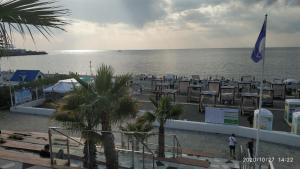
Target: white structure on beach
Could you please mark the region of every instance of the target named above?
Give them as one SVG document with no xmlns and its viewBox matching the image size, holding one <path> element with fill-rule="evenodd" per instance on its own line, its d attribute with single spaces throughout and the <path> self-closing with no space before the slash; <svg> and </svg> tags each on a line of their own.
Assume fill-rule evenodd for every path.
<svg viewBox="0 0 300 169">
<path fill-rule="evenodd" d="M 295 112 L 294 114 L 293 112 L 293 117 L 292 124 L 291 133 L 295 134 L 300 135 L 300 112 Z"/>
<path fill-rule="evenodd" d="M 272 130 L 273 124 L 273 116 L 272 112 L 267 109 L 262 108 L 260 113 L 259 110 L 260 109 L 255 110 L 254 112 L 253 127 L 256 128 L 260 127 L 260 129 L 267 130 Z M 260 114 L 260 124 L 258 124 L 258 115 Z"/>
<path fill-rule="evenodd" d="M 67 79 L 58 81 L 57 83 L 52 86 L 49 87 L 43 90 L 46 93 L 58 93 L 62 94 L 67 93 L 74 90 L 75 87 L 79 85 L 79 84 L 76 79 L 72 78 L 73 79 Z"/>
</svg>

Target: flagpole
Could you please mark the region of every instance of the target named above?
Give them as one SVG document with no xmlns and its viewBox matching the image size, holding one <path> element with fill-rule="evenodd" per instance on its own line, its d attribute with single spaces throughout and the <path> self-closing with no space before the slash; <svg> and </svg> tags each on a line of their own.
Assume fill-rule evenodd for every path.
<svg viewBox="0 0 300 169">
<path fill-rule="evenodd" d="M 265 49 L 264 51 L 262 65 L 261 79 L 260 86 L 259 103 L 259 110 L 258 114 L 257 123 L 255 123 L 259 125 L 257 126 L 256 141 L 256 146 L 255 157 L 258 158 L 259 154 L 259 147 L 260 131 L 260 117 L 262 106 L 263 87 L 264 72 L 265 58 Z M 265 16 L 265 21 L 267 24 L 267 13 Z M 265 43 L 266 41 L 266 35 L 265 37 Z"/>
</svg>

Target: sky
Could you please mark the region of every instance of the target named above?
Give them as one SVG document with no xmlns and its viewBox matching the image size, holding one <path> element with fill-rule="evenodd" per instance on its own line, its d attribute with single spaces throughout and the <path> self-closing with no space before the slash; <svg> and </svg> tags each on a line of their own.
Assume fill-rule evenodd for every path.
<svg viewBox="0 0 300 169">
<path fill-rule="evenodd" d="M 24 40 L 16 35 L 15 40 L 16 47 L 38 50 L 108 50 L 141 49 L 171 49 L 194 48 L 230 48 L 253 47 L 262 25 L 266 13 L 268 14 L 267 35 L 267 47 L 299 47 L 300 41 L 300 0 L 60 0 L 58 4 L 71 10 L 71 15 L 66 18 L 72 22 L 65 27 L 66 32 L 60 31 L 54 31 L 54 37 L 48 41 L 41 35 L 35 32 L 35 45 L 28 37 Z"/>
</svg>

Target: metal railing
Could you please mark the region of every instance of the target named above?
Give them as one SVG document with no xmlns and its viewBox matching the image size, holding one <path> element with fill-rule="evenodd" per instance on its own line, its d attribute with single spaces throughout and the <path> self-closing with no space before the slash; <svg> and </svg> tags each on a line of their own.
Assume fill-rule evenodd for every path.
<svg viewBox="0 0 300 169">
<path fill-rule="evenodd" d="M 116 143 L 116 147 L 117 155 L 119 158 L 119 153 L 122 152 L 131 152 L 132 167 L 133 169 L 135 164 L 134 157 L 135 159 L 135 154 L 141 154 L 142 156 L 142 163 L 144 169 L 145 167 L 145 159 L 147 155 L 151 155 L 152 164 L 152 168 L 154 169 L 155 167 L 155 160 L 156 156 L 155 151 L 158 150 L 158 144 L 150 143 L 148 143 L 148 137 L 146 136 L 158 136 L 159 134 L 155 132 L 136 132 L 114 131 L 110 131 L 94 130 L 92 131 L 100 135 L 104 133 L 121 134 L 121 146 L 122 147 L 118 148 Z M 81 141 L 76 140 L 75 138 L 70 136 L 64 132 L 62 131 L 69 131 L 69 130 L 58 127 L 49 127 L 48 133 L 49 137 L 49 143 L 51 163 L 52 165 L 56 165 L 54 160 L 55 154 L 53 151 L 53 147 L 54 145 L 52 141 L 54 132 L 63 137 L 67 139 L 66 140 L 67 157 L 67 165 L 70 166 L 71 164 L 71 158 L 76 157 L 76 155 L 71 155 L 70 152 L 70 141 L 72 141 L 81 146 L 85 146 L 84 145 Z M 165 134 L 165 137 L 172 138 L 172 144 L 174 145 L 169 145 L 165 144 L 165 147 L 169 148 L 169 149 L 172 154 L 173 158 L 180 157 L 181 157 L 182 153 L 182 149 L 178 139 L 176 135 L 174 134 Z M 140 134 L 146 135 L 145 139 L 140 140 L 135 137 L 136 134 Z M 142 151 L 136 150 L 136 141 L 142 145 Z M 156 146 L 153 150 L 148 146 Z M 77 157 L 76 159 L 82 161 L 82 159 Z M 127 146 L 125 146 L 125 141 L 127 140 Z M 153 138 L 156 139 L 157 141 L 157 138 Z M 101 152 L 96 152 L 99 153 Z M 126 138 L 127 135 L 127 139 Z"/>
<path fill-rule="evenodd" d="M 71 140 L 79 144 L 79 145 L 83 145 L 83 143 L 82 143 L 62 132 L 57 129 L 61 129 L 58 127 L 49 127 L 48 131 L 49 143 L 50 155 L 51 165 L 54 165 L 55 164 L 54 161 L 53 144 L 52 139 L 52 135 L 53 135 L 52 131 L 54 131 L 63 136 L 66 137 L 67 145 L 66 144 L 67 148 L 67 157 L 68 163 L 67 163 L 70 167 L 71 162 L 69 161 L 71 161 L 70 154 L 70 141 L 68 140 Z"/>
<path fill-rule="evenodd" d="M 265 168 L 267 167 L 269 169 L 275 169 L 274 164 L 273 166 L 273 161 L 269 160 L 268 160 L 265 162 L 256 162 L 250 161 L 248 160 L 252 159 L 249 152 L 249 149 L 246 150 L 246 152 L 241 144 L 240 146 L 239 163 L 240 169 L 261 169 L 262 167 Z"/>
</svg>

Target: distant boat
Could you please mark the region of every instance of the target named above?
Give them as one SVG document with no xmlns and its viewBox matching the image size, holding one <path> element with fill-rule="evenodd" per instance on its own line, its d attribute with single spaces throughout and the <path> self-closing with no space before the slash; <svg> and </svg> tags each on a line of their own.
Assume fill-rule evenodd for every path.
<svg viewBox="0 0 300 169">
<path fill-rule="evenodd" d="M 117 50 L 117 52 L 122 52 L 122 50 Z"/>
</svg>

